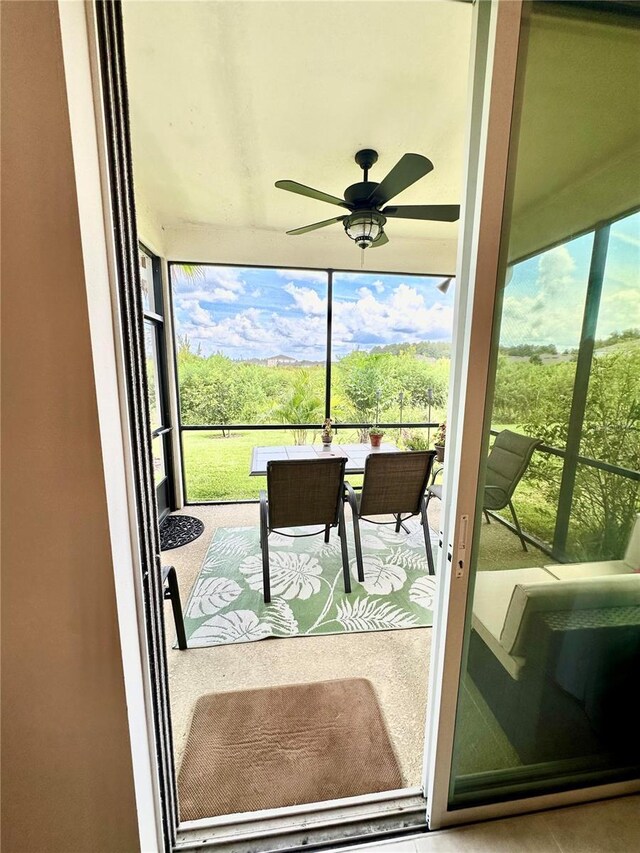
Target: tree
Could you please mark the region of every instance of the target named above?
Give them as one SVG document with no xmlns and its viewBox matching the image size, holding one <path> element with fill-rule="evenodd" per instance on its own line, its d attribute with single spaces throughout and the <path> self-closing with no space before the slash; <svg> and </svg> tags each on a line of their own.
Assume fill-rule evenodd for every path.
<svg viewBox="0 0 640 853">
<path fill-rule="evenodd" d="M 324 419 L 324 404 L 322 399 L 314 389 L 312 383 L 309 370 L 299 370 L 289 392 L 271 412 L 273 418 L 279 423 L 297 425 L 316 424 Z M 308 430 L 304 428 L 293 428 L 292 432 L 295 444 L 300 445 L 305 444 Z"/>
<path fill-rule="evenodd" d="M 367 425 L 375 423 L 378 415 L 391 405 L 394 397 L 394 389 L 393 356 L 355 351 L 339 360 L 340 384 L 347 403 L 346 419 Z"/>
<path fill-rule="evenodd" d="M 637 471 L 640 467 L 640 347 L 593 358 L 580 449 L 581 456 Z M 640 485 L 637 481 L 580 463 L 577 472 L 572 502 L 569 538 L 569 548 L 576 559 L 612 559 L 621 557 L 636 514 L 640 509 Z M 536 404 L 523 419 L 525 432 L 541 438 L 545 444 L 565 447 L 568 430 L 568 415 L 566 404 L 554 393 L 558 385 L 548 381 L 546 391 L 538 396 Z M 534 457 L 531 468 L 542 492 L 552 506 L 557 506 L 559 497 L 561 464 L 538 461 Z M 564 365 L 557 365 L 551 368 L 539 368 L 534 372 L 551 374 Z"/>
<path fill-rule="evenodd" d="M 239 421 L 243 412 L 246 398 L 246 390 L 240 374 L 234 367 L 232 360 L 222 355 L 214 355 L 205 359 L 197 356 L 183 357 L 179 363 L 181 412 L 183 423 L 191 425 L 212 424 L 230 424 Z"/>
<path fill-rule="evenodd" d="M 406 353 L 394 359 L 393 374 L 396 392 L 402 391 L 405 395 L 405 403 L 421 409 L 425 415 L 430 402 L 434 408 L 439 408 L 445 405 L 447 398 L 449 363 L 447 359 L 444 372 L 440 362 L 433 363 L 417 357 L 412 353 Z M 431 390 L 431 399 L 428 398 Z"/>
</svg>

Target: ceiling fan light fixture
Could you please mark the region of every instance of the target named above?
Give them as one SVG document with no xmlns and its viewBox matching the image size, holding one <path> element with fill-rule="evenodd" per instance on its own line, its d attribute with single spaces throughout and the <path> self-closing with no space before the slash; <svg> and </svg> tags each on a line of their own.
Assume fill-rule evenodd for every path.
<svg viewBox="0 0 640 853">
<path fill-rule="evenodd" d="M 347 236 L 355 242 L 357 246 L 363 249 L 370 247 L 382 232 L 386 219 L 381 213 L 371 210 L 357 211 L 344 219 L 344 226 Z"/>
</svg>

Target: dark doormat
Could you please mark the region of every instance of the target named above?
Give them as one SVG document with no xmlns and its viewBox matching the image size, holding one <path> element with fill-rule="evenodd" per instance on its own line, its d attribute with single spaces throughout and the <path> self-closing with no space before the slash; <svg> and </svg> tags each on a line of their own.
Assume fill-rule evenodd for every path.
<svg viewBox="0 0 640 853">
<path fill-rule="evenodd" d="M 205 695 L 199 698 L 196 704 L 178 778 L 180 820 L 195 820 L 213 816 L 260 810 L 401 789 L 402 777 L 373 687 L 366 679 L 347 679 Z"/>
<path fill-rule="evenodd" d="M 164 551 L 176 548 L 187 544 L 199 537 L 204 530 L 204 525 L 202 521 L 194 517 L 185 515 L 170 515 L 163 520 L 160 527 L 161 550 Z"/>
</svg>

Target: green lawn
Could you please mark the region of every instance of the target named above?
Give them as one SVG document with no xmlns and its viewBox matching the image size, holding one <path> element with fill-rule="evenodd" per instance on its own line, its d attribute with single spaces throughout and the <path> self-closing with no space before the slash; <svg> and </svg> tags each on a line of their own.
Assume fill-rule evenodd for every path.
<svg viewBox="0 0 640 853">
<path fill-rule="evenodd" d="M 188 502 L 223 500 L 257 499 L 259 489 L 264 488 L 264 478 L 249 477 L 249 472 L 252 448 L 257 445 L 268 446 L 294 443 L 290 431 L 261 430 L 236 433 L 224 438 L 219 432 L 201 431 L 187 431 L 182 433 L 187 497 Z"/>
<path fill-rule="evenodd" d="M 265 479 L 260 477 L 249 477 L 252 448 L 258 446 L 293 445 L 294 441 L 292 433 L 287 430 L 253 430 L 244 432 L 233 432 L 231 436 L 223 437 L 219 432 L 203 431 L 183 431 L 183 443 L 187 496 L 187 502 L 222 500 L 258 499 L 259 490 L 265 487 Z M 358 437 L 355 432 L 344 430 L 335 443 L 358 442 Z M 320 443 L 319 431 L 309 430 L 306 443 Z M 350 476 L 349 481 L 354 485 L 361 485 L 362 476 Z M 390 434 L 389 438 L 394 441 L 394 436 Z"/>
</svg>

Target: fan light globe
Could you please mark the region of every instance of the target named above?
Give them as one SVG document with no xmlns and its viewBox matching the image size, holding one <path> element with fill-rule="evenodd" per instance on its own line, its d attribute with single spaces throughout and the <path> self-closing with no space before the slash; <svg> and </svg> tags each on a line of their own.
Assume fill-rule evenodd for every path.
<svg viewBox="0 0 640 853">
<path fill-rule="evenodd" d="M 346 218 L 344 223 L 345 231 L 348 237 L 355 241 L 356 245 L 363 249 L 370 247 L 377 238 L 381 235 L 383 226 L 387 219 L 381 214 L 374 211 L 362 211 L 356 212 Z"/>
</svg>

